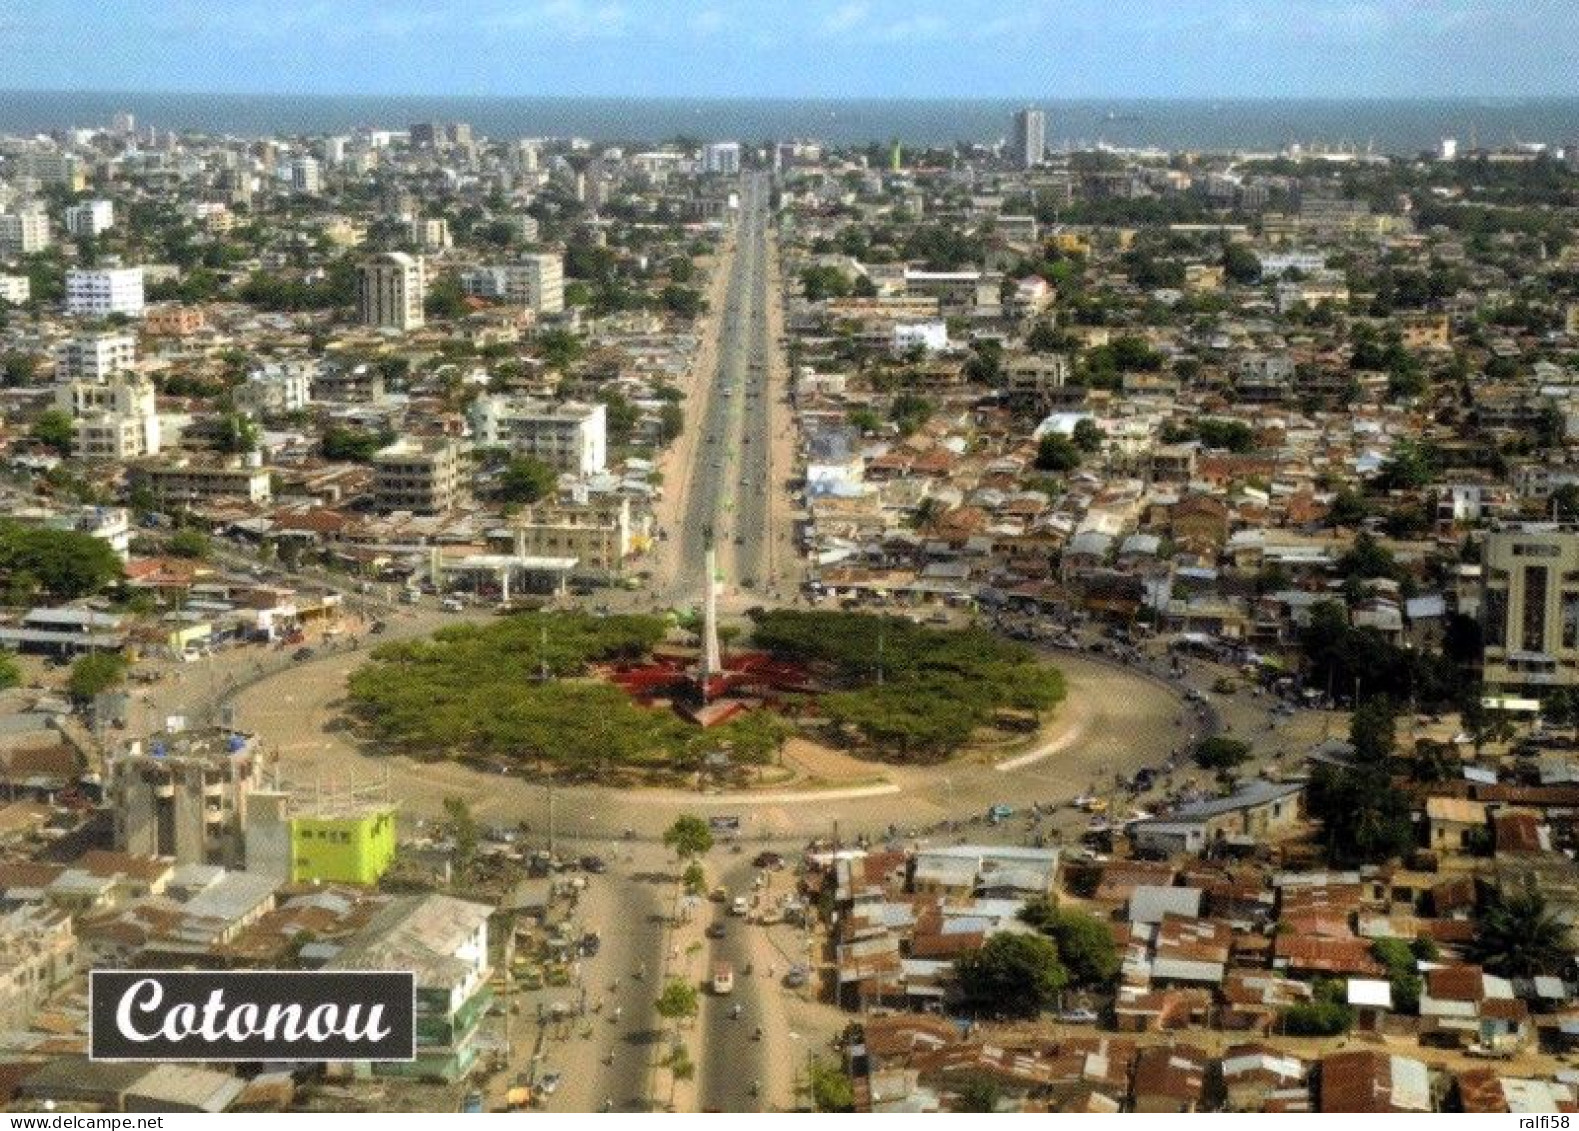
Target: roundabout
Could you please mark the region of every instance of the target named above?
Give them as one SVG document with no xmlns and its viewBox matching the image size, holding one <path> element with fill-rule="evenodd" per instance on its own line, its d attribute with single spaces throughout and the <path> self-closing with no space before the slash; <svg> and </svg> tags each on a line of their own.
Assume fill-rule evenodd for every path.
<svg viewBox="0 0 1579 1131">
<path fill-rule="evenodd" d="M 236 726 L 253 733 L 285 783 L 300 787 L 342 788 L 384 782 L 406 818 L 438 818 L 444 797 L 461 797 L 482 824 L 546 829 L 551 805 L 561 836 L 591 841 L 619 839 L 628 828 L 643 839 L 657 837 L 682 812 L 738 815 L 744 839 L 788 842 L 832 836 L 880 835 L 892 825 L 902 832 L 981 817 L 990 806 L 1065 805 L 1078 795 L 1165 759 L 1180 742 L 1181 697 L 1155 677 L 1080 654 L 1059 653 L 1068 694 L 1030 748 L 996 759 L 977 749 L 935 766 L 866 763 L 823 747 L 786 749 L 786 761 L 799 771 L 792 782 L 759 790 L 618 789 L 592 785 L 563 785 L 463 764 L 370 753 L 341 722 L 347 679 L 368 655 L 363 650 L 341 652 L 284 669 L 241 688 L 229 699 Z"/>
</svg>

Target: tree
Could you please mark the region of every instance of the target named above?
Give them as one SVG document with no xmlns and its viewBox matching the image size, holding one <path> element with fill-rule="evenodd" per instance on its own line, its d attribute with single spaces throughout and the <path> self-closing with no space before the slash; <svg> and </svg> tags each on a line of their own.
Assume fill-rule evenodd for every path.
<svg viewBox="0 0 1579 1131">
<path fill-rule="evenodd" d="M 949 1110 L 970 1113 L 996 1113 L 1001 1097 L 1001 1090 L 995 1081 L 989 1077 L 978 1075 L 970 1075 L 958 1086 L 956 1092 L 956 1101 Z"/>
<path fill-rule="evenodd" d="M 199 530 L 191 529 L 184 529 L 173 533 L 166 543 L 166 552 L 176 557 L 201 560 L 208 557 L 210 550 L 209 538 Z"/>
<path fill-rule="evenodd" d="M 1056 944 L 1045 936 L 1016 932 L 1000 932 L 991 936 L 979 950 L 956 961 L 955 973 L 966 1004 L 975 1011 L 992 1016 L 1031 1018 L 1052 1005 L 1068 980 L 1068 972 L 1061 962 Z"/>
<path fill-rule="evenodd" d="M 1202 768 L 1214 770 L 1229 770 L 1239 766 L 1251 759 L 1251 749 L 1248 743 L 1221 735 L 1212 735 L 1202 740 L 1196 747 L 1194 753 L 1195 760 Z"/>
<path fill-rule="evenodd" d="M 676 1023 L 695 1017 L 699 1010 L 699 995 L 697 987 L 693 984 L 680 978 L 670 978 L 665 983 L 656 1000 L 656 1009 L 660 1016 L 669 1021 Z"/>
<path fill-rule="evenodd" d="M 1354 747 L 1357 761 L 1379 765 L 1385 764 L 1393 755 L 1396 745 L 1396 717 L 1391 701 L 1385 696 L 1377 696 L 1366 701 L 1357 708 L 1350 719 L 1349 741 Z"/>
<path fill-rule="evenodd" d="M 440 274 L 430 285 L 424 303 L 424 310 L 428 317 L 444 320 L 454 320 L 465 316 L 468 310 L 466 296 L 457 276 L 450 273 Z"/>
<path fill-rule="evenodd" d="M 1341 767 L 1322 765 L 1314 771 L 1307 793 L 1307 811 L 1323 825 L 1323 841 L 1332 862 L 1342 866 L 1365 863 L 1379 863 L 1400 856 L 1414 846 L 1415 838 L 1410 798 L 1395 786 L 1385 770 L 1374 765 Z"/>
<path fill-rule="evenodd" d="M 120 684 L 124 679 L 131 662 L 121 652 L 95 652 L 83 655 L 72 664 L 67 683 L 68 692 L 75 701 L 85 704 Z"/>
<path fill-rule="evenodd" d="M 71 455 L 74 439 L 74 423 L 72 417 L 64 411 L 52 408 L 42 413 L 34 422 L 28 433 L 32 439 L 50 449 L 60 456 L 65 457 Z"/>
<path fill-rule="evenodd" d="M 812 1059 L 809 1066 L 810 1086 L 813 1107 L 820 1112 L 853 1112 L 855 1108 L 855 1096 L 852 1082 L 837 1064 L 818 1057 Z"/>
<path fill-rule="evenodd" d="M 26 588 L 39 589 L 55 597 L 73 599 L 93 594 L 122 575 L 121 562 L 108 543 L 90 534 L 21 525 L 0 520 L 0 577 L 7 578 L 13 591 Z"/>
<path fill-rule="evenodd" d="M 451 796 L 443 799 L 442 804 L 450 836 L 454 846 L 452 855 L 458 872 L 463 876 L 468 874 L 476 857 L 479 840 L 479 831 L 476 821 L 464 799 Z"/>
<path fill-rule="evenodd" d="M 1100 450 L 1105 439 L 1105 435 L 1092 419 L 1083 416 L 1076 423 L 1071 434 L 1071 440 L 1080 451 L 1086 453 L 1092 453 Z"/>
<path fill-rule="evenodd" d="M 909 436 L 919 429 L 932 416 L 935 406 L 928 398 L 908 392 L 897 395 L 890 406 L 890 418 L 895 424 L 901 436 Z"/>
<path fill-rule="evenodd" d="M 8 653 L 0 653 L 0 690 L 6 690 L 20 685 L 22 681 L 22 671 L 16 658 Z"/>
<path fill-rule="evenodd" d="M 1226 274 L 1231 281 L 1242 285 L 1252 285 L 1260 281 L 1262 273 L 1260 260 L 1246 244 L 1236 242 L 1228 244 L 1224 251 L 1223 266 Z"/>
<path fill-rule="evenodd" d="M 659 443 L 666 446 L 670 444 L 682 434 L 684 425 L 684 411 L 678 403 L 668 402 L 659 409 Z"/>
<path fill-rule="evenodd" d="M 1101 986 L 1110 983 L 1120 970 L 1120 959 L 1112 932 L 1107 923 L 1093 915 L 1070 909 L 1060 909 L 1044 898 L 1033 898 L 1021 911 L 1020 918 L 1054 940 L 1060 960 L 1074 985 Z"/>
<path fill-rule="evenodd" d="M 1534 887 L 1512 891 L 1496 889 L 1481 909 L 1475 936 L 1470 949 L 1473 957 L 1494 973 L 1510 977 L 1524 977 L 1567 970 L 1573 956 L 1574 948 L 1569 929 L 1547 906 L 1544 896 Z"/>
<path fill-rule="evenodd" d="M 11 387 L 28 385 L 32 383 L 38 371 L 38 360 L 36 355 L 20 351 L 9 351 L 0 356 L 0 385 Z"/>
<path fill-rule="evenodd" d="M 684 858 L 690 859 L 705 854 L 714 846 L 714 839 L 708 823 L 698 816 L 687 814 L 678 817 L 663 835 L 663 843 Z"/>
<path fill-rule="evenodd" d="M 325 431 L 322 441 L 322 451 L 325 459 L 365 463 L 370 461 L 378 450 L 393 442 L 395 434 L 385 431 L 376 432 L 340 426 L 332 426 Z"/>
<path fill-rule="evenodd" d="M 1079 467 L 1082 458 L 1080 450 L 1069 437 L 1056 432 L 1050 432 L 1042 437 L 1039 442 L 1034 464 L 1038 470 L 1060 472 L 1067 472 Z"/>
<path fill-rule="evenodd" d="M 516 457 L 509 460 L 500 476 L 499 483 L 499 495 L 504 501 L 516 503 L 533 503 L 549 495 L 557 488 L 558 474 L 552 467 L 533 457 Z"/>
<path fill-rule="evenodd" d="M 257 449 L 260 439 L 260 430 L 256 422 L 244 413 L 230 412 L 222 415 L 219 419 L 215 445 L 220 452 L 236 454 L 252 452 Z"/>
</svg>

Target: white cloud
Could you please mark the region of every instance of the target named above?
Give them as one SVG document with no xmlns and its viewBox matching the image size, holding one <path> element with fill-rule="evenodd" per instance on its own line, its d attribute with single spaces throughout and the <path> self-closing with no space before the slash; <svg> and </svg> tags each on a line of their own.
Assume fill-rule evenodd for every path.
<svg viewBox="0 0 1579 1131">
<path fill-rule="evenodd" d="M 823 30 L 831 34 L 851 32 L 865 23 L 869 13 L 868 5 L 860 2 L 851 2 L 842 5 L 827 16 L 822 23 Z"/>
</svg>

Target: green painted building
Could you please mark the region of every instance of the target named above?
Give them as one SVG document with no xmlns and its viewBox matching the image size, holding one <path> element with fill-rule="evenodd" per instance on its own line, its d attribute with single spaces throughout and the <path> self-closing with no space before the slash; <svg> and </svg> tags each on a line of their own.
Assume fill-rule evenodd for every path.
<svg viewBox="0 0 1579 1131">
<path fill-rule="evenodd" d="M 344 883 L 364 885 L 375 885 L 390 865 L 396 853 L 395 809 L 390 806 L 370 806 L 353 812 L 327 815 L 295 815 L 290 818 L 290 879 L 296 883 Z"/>
</svg>

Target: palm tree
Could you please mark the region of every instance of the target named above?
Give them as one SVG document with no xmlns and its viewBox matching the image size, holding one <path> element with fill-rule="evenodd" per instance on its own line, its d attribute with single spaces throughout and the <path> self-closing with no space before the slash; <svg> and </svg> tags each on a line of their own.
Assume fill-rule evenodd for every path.
<svg viewBox="0 0 1579 1131">
<path fill-rule="evenodd" d="M 1573 948 L 1569 930 L 1548 908 L 1544 897 L 1535 889 L 1510 892 L 1496 891 L 1481 912 L 1471 952 L 1489 971 L 1509 976 L 1525 976 L 1559 969 L 1572 957 Z"/>
</svg>

